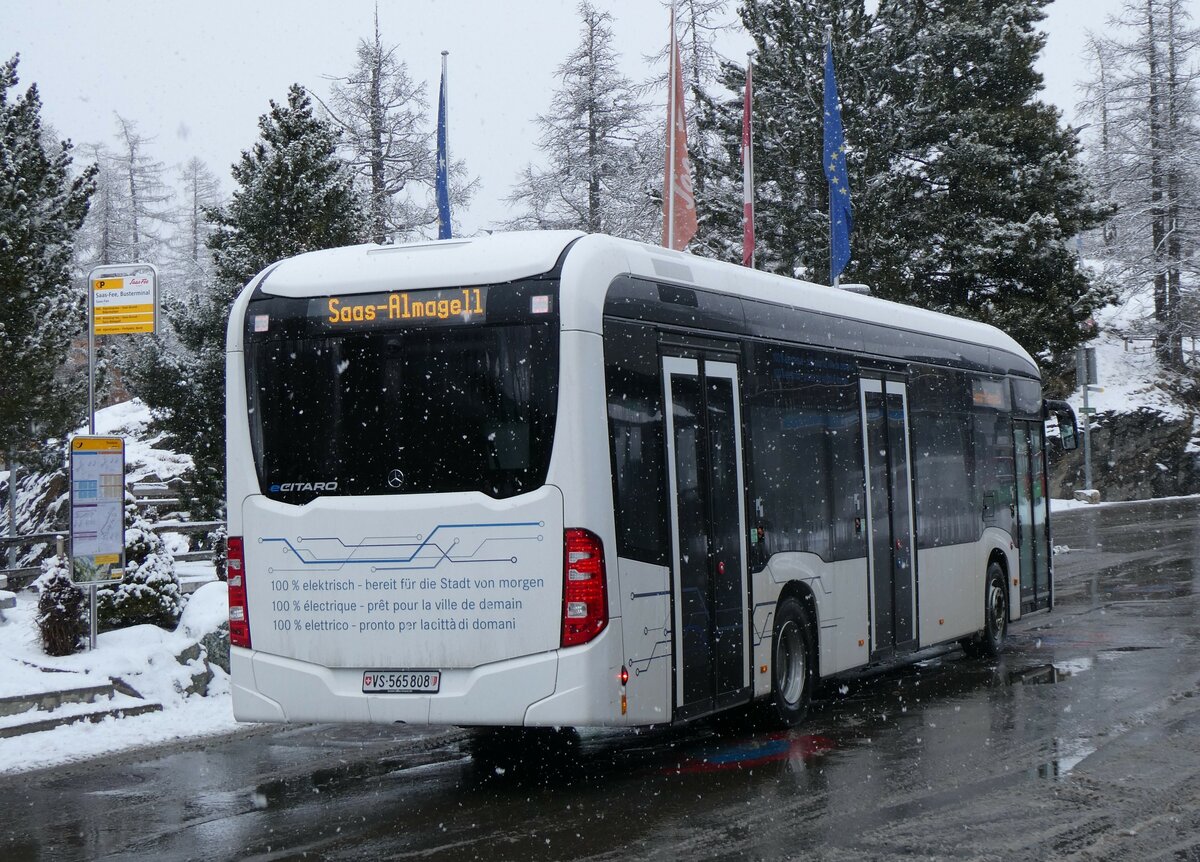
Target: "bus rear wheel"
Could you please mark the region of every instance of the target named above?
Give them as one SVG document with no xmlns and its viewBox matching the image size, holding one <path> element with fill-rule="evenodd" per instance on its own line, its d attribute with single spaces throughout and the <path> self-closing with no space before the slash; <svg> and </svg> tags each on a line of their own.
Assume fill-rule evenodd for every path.
<svg viewBox="0 0 1200 862">
<path fill-rule="evenodd" d="M 772 661 L 772 690 L 770 712 L 774 723 L 789 728 L 801 722 L 806 716 L 816 678 L 816 655 L 813 633 L 814 629 L 808 611 L 800 601 L 793 597 L 786 597 L 778 606 L 774 627 Z"/>
<path fill-rule="evenodd" d="M 1008 617 L 1008 592 L 1004 570 L 997 562 L 993 562 L 988 566 L 985 594 L 985 610 L 984 629 L 978 634 L 962 642 L 963 650 L 971 657 L 996 658 L 1002 650 L 1007 633 Z"/>
</svg>

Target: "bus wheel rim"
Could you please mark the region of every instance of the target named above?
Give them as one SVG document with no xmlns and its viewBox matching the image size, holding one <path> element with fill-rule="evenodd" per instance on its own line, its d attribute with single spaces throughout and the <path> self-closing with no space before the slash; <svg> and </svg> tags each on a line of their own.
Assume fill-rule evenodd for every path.
<svg viewBox="0 0 1200 862">
<path fill-rule="evenodd" d="M 781 698 L 787 705 L 794 706 L 799 703 L 804 687 L 807 675 L 806 658 L 801 631 L 799 627 L 794 621 L 788 620 L 781 627 L 776 646 L 776 663 L 779 668 L 778 687 Z"/>
<path fill-rule="evenodd" d="M 994 581 L 990 584 L 989 595 L 990 622 L 992 630 L 998 637 L 1003 631 L 1005 613 L 1003 593 L 999 584 Z"/>
</svg>

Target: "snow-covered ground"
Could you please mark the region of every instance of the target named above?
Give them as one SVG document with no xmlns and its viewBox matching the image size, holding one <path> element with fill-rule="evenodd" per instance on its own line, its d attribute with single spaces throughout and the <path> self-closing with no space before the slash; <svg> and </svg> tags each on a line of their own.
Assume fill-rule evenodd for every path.
<svg viewBox="0 0 1200 862">
<path fill-rule="evenodd" d="M 95 724 L 86 722 L 0 740 L 0 773 L 22 772 L 173 741 L 228 733 L 240 727 L 232 718 L 228 676 L 214 665 L 207 696 L 182 694 L 200 665 L 181 665 L 174 658 L 227 617 L 226 585 L 216 580 L 199 588 L 192 596 L 174 633 L 146 624 L 98 635 L 97 649 L 55 659 L 42 651 L 35 621 L 36 597 L 27 591 L 19 595 L 17 608 L 4 612 L 8 620 L 0 625 L 0 697 L 107 684 L 115 676 L 143 696 L 143 701 L 120 693 L 111 700 L 99 699 L 95 704 L 66 706 L 52 713 L 35 712 L 0 718 L 0 727 L 105 708 L 129 707 L 145 702 L 162 704 L 161 712 L 117 719 L 109 717 Z"/>
<path fill-rule="evenodd" d="M 175 657 L 227 618 L 226 585 L 216 579 L 211 562 L 177 562 L 175 571 L 182 582 L 201 585 L 191 596 L 174 633 L 146 625 L 100 634 L 96 649 L 57 659 L 44 654 L 35 621 L 37 595 L 28 591 L 18 592 L 16 608 L 2 612 L 7 620 L 0 624 L 0 698 L 102 685 L 117 677 L 142 696 L 142 700 L 122 693 L 90 704 L 64 705 L 52 713 L 36 711 L 0 718 L 0 728 L 42 719 L 152 703 L 162 704 L 162 712 L 59 727 L 51 730 L 0 739 L 0 773 L 22 772 L 177 740 L 226 733 L 239 727 L 232 717 L 228 676 L 214 665 L 207 696 L 183 694 L 193 675 L 202 669 L 197 662 L 185 667 Z M 160 447 L 161 438 L 149 434 L 150 410 L 136 399 L 99 410 L 96 416 L 96 434 L 124 436 L 128 484 L 149 479 L 167 481 L 182 474 L 191 464 L 191 457 Z M 188 550 L 185 536 L 166 532 L 164 542 L 175 554 Z M 24 489 L 30 502 L 43 492 L 41 485 Z M 0 482 L 7 481 L 7 471 L 0 471 Z M 86 426 L 74 433 L 87 434 Z"/>
<path fill-rule="evenodd" d="M 163 481 L 179 476 L 193 464 L 190 455 L 176 453 L 158 446 L 162 436 L 150 436 L 147 430 L 151 417 L 149 408 L 137 398 L 98 410 L 96 416 L 96 434 L 124 436 L 126 448 L 126 483 L 141 481 L 148 476 L 154 475 Z M 76 435 L 88 434 L 87 426 L 75 430 Z"/>
<path fill-rule="evenodd" d="M 1152 315 L 1152 295 L 1146 291 L 1130 297 L 1119 304 L 1108 306 L 1095 315 L 1099 335 L 1087 344 L 1096 350 L 1098 384 L 1088 394 L 1089 406 L 1100 412 L 1131 412 L 1144 408 L 1159 413 L 1165 421 L 1181 421 L 1189 413 L 1162 384 L 1163 373 L 1150 340 L 1124 337 L 1136 333 Z M 1083 404 L 1082 389 L 1077 389 L 1070 400 L 1077 413 Z"/>
</svg>

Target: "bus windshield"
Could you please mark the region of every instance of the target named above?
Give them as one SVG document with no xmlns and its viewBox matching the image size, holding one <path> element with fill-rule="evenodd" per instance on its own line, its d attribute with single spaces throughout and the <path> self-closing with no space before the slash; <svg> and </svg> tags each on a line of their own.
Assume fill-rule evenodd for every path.
<svg viewBox="0 0 1200 862">
<path fill-rule="evenodd" d="M 550 320 L 541 321 L 338 333 L 289 332 L 248 342 L 246 352 L 251 437 L 261 490 L 271 498 L 290 503 L 304 503 L 318 496 L 401 494 L 478 491 L 499 499 L 533 490 L 545 483 L 557 404 L 558 352 L 557 326 Z"/>
</svg>

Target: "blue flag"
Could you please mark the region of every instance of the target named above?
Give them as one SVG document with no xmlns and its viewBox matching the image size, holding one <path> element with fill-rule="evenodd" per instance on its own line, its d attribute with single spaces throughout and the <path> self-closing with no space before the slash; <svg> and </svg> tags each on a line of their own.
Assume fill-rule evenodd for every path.
<svg viewBox="0 0 1200 862">
<path fill-rule="evenodd" d="M 845 156 L 846 152 L 844 132 L 833 64 L 832 43 L 827 39 L 826 48 L 824 95 L 824 169 L 828 181 L 830 201 L 831 274 L 830 283 L 835 283 L 850 259 L 850 234 L 852 226 L 851 195 Z"/>
<path fill-rule="evenodd" d="M 436 192 L 438 215 L 438 239 L 447 239 L 452 237 L 448 181 L 448 162 L 446 120 L 446 67 L 445 52 L 443 52 L 442 74 L 439 95 L 437 133 Z"/>
</svg>

